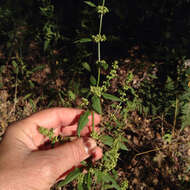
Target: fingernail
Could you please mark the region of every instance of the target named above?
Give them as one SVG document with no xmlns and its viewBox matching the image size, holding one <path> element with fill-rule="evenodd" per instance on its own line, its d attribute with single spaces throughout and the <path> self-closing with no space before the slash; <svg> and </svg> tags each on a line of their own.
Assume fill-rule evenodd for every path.
<svg viewBox="0 0 190 190">
<path fill-rule="evenodd" d="M 88 138 L 83 138 L 85 152 L 88 154 L 92 154 L 91 153 L 93 150 L 97 145 L 96 146 L 96 141 L 92 140 L 94 139 Z"/>
</svg>

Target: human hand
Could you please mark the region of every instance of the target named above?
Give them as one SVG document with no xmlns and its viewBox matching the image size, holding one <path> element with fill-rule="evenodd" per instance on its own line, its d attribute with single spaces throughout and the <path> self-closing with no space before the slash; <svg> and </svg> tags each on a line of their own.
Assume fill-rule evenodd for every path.
<svg viewBox="0 0 190 190">
<path fill-rule="evenodd" d="M 39 150 L 39 147 L 44 144 L 47 139 L 38 131 L 38 127 L 53 128 L 58 135 L 65 136 L 76 136 L 77 125 L 77 121 L 80 115 L 83 111 L 78 109 L 66 108 L 52 108 L 34 114 L 26 119 L 13 123 L 8 129 L 2 142 L 0 145 L 0 189 L 13 190 L 49 190 L 52 185 L 64 174 L 71 169 L 80 165 L 80 162 L 91 156 L 92 156 L 95 161 L 102 157 L 102 150 L 97 146 L 95 141 L 87 136 L 91 133 L 92 118 L 90 117 L 87 125 L 81 132 L 81 138 L 76 138 L 74 141 L 66 143 L 55 148 L 47 150 Z M 95 127 L 100 121 L 100 116 L 94 113 L 94 119 Z"/>
</svg>

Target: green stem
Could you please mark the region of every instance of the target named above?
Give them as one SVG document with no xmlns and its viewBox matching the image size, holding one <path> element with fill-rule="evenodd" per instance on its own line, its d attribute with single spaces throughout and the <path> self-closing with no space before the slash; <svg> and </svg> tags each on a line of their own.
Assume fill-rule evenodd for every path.
<svg viewBox="0 0 190 190">
<path fill-rule="evenodd" d="M 174 117 L 173 126 L 172 135 L 174 135 L 175 131 L 176 123 L 178 111 L 178 105 L 179 101 L 176 97 L 175 109 L 175 113 Z"/>
<path fill-rule="evenodd" d="M 98 45 L 98 63 L 100 63 L 101 59 L 101 43 L 99 40 Z M 97 34 L 101 35 L 102 29 L 103 15 L 103 13 L 101 13 L 100 18 L 99 29 L 99 33 Z M 100 78 L 100 70 L 101 72 L 100 67 L 98 64 L 98 73 L 97 86 L 99 86 Z M 105 0 L 103 0 L 102 5 L 104 8 L 105 4 Z"/>
</svg>

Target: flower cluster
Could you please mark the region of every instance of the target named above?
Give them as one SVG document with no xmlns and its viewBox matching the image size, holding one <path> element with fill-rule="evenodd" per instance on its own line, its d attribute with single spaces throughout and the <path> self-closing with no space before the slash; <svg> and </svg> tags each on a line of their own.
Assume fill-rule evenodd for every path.
<svg viewBox="0 0 190 190">
<path fill-rule="evenodd" d="M 117 71 L 119 67 L 118 65 L 118 61 L 114 61 L 112 65 L 112 68 L 109 74 L 109 75 L 106 76 L 106 80 L 102 82 L 104 83 L 103 84 L 101 88 L 103 92 L 104 90 L 104 92 L 107 91 L 108 87 L 110 87 L 110 80 L 115 79 L 113 78 L 117 77 Z"/>
<path fill-rule="evenodd" d="M 105 6 L 99 6 L 101 5 L 97 6 L 97 10 L 98 14 L 103 14 L 103 15 L 109 12 L 109 9 Z"/>
<path fill-rule="evenodd" d="M 109 171 L 115 168 L 116 167 L 119 156 L 119 155 L 118 151 L 120 146 L 119 147 L 120 143 L 120 137 L 115 139 L 111 150 L 106 152 L 105 155 L 104 160 L 103 158 L 104 163 L 103 165 L 105 169 L 104 171 L 108 172 Z"/>
<path fill-rule="evenodd" d="M 103 42 L 106 41 L 106 37 L 103 33 L 103 35 L 99 34 L 95 35 L 92 35 L 92 39 L 93 39 L 95 43 Z"/>
<path fill-rule="evenodd" d="M 92 93 L 93 94 L 99 97 L 101 97 L 101 93 L 102 91 L 101 87 L 95 86 L 90 86 L 90 90 Z"/>
</svg>

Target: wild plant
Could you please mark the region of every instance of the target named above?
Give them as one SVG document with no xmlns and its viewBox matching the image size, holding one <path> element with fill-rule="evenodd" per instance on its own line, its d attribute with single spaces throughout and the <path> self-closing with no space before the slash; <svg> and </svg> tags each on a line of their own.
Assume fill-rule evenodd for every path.
<svg viewBox="0 0 190 190">
<path fill-rule="evenodd" d="M 84 189 L 108 189 L 112 188 L 117 189 L 127 189 L 128 183 L 127 179 L 122 179 L 122 181 L 117 177 L 115 168 L 116 168 L 119 157 L 119 149 L 127 150 L 127 149 L 124 143 L 126 141 L 123 137 L 124 132 L 123 131 L 124 123 L 119 123 L 119 121 L 113 119 L 111 123 L 103 124 L 102 134 L 97 133 L 94 129 L 94 124 L 93 122 L 91 137 L 97 140 L 100 145 L 103 144 L 103 149 L 107 149 L 101 161 L 94 165 L 90 162 L 86 162 L 82 163 L 84 167 L 87 172 L 84 174 L 81 169 L 78 168 L 73 171 L 62 181 L 57 184 L 57 187 L 62 187 L 66 185 L 75 179 L 78 181 L 77 188 L 81 190 Z M 101 5 L 96 5 L 89 1 L 85 1 L 86 4 L 89 5 L 90 9 L 95 9 L 99 17 L 99 27 L 97 35 L 92 35 L 91 38 L 84 38 L 74 42 L 77 43 L 94 42 L 97 46 L 97 59 L 96 63 L 97 73 L 97 79 L 91 74 L 90 81 L 89 93 L 87 93 L 87 97 L 82 98 L 82 108 L 88 108 L 80 117 L 78 124 L 77 134 L 80 138 L 80 132 L 85 126 L 88 121 L 88 117 L 91 113 L 94 118 L 94 112 L 99 114 L 104 115 L 104 109 L 102 106 L 102 101 L 112 101 L 117 104 L 121 104 L 124 98 L 121 94 L 121 98 L 118 97 L 109 93 L 108 93 L 110 85 L 111 80 L 117 77 L 117 71 L 119 67 L 119 62 L 115 60 L 112 64 L 108 75 L 107 75 L 105 80 L 101 80 L 101 69 L 107 70 L 109 67 L 107 62 L 102 59 L 101 52 L 101 45 L 106 39 L 106 35 L 102 34 L 103 18 L 110 10 L 105 6 L 105 0 L 103 0 Z M 46 131 L 46 129 L 41 128 L 40 132 L 46 136 L 51 136 L 50 140 L 52 140 L 52 131 Z M 91 66 L 86 62 L 82 65 L 87 71 L 91 72 L 92 70 Z M 109 130 L 105 130 L 108 124 L 116 126 L 110 128 Z M 112 135 L 106 135 L 104 131 L 108 132 Z M 109 116 L 116 118 L 114 114 L 112 114 Z M 117 106 L 118 111 L 122 108 Z M 117 123 L 113 124 L 113 121 Z"/>
</svg>

